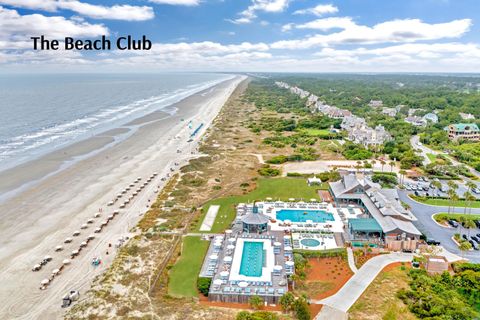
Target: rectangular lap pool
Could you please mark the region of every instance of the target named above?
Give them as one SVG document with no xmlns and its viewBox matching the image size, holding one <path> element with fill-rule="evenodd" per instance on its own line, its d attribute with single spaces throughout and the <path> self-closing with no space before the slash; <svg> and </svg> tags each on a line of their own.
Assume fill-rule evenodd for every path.
<svg viewBox="0 0 480 320">
<path fill-rule="evenodd" d="M 323 210 L 296 209 L 282 209 L 276 212 L 276 219 L 283 221 L 288 220 L 295 222 L 306 222 L 307 220 L 311 220 L 318 223 L 324 223 L 328 221 L 334 221 L 333 214 L 327 212 Z"/>
<path fill-rule="evenodd" d="M 243 247 L 241 263 L 240 267 L 239 274 L 251 277 L 260 277 L 262 274 L 262 269 L 264 265 L 265 257 L 265 250 L 263 250 L 263 242 L 249 242 L 245 241 Z"/>
</svg>

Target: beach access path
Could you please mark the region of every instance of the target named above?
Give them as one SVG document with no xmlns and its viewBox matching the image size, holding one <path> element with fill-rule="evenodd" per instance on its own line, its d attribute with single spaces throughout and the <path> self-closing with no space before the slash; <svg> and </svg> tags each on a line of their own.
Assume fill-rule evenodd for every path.
<svg viewBox="0 0 480 320">
<path fill-rule="evenodd" d="M 80 290 L 81 297 L 89 288 L 92 279 L 107 269 L 114 258 L 115 249 L 108 246 L 117 243 L 120 237 L 132 236 L 130 232 L 155 198 L 157 189 L 161 189 L 165 182 L 162 178 L 172 174 L 190 159 L 198 155 L 198 142 L 231 94 L 245 77 L 237 76 L 213 87 L 191 96 L 172 106 L 178 110 L 173 116 L 161 111 L 138 119 L 123 127 L 134 131 L 127 139 L 78 162 L 48 177 L 0 204 L 0 282 L 2 286 L 0 293 L 0 319 L 61 319 L 64 311 L 61 306 L 63 296 L 71 290 Z M 52 270 L 61 264 L 88 234 L 93 233 L 93 225 L 84 230 L 79 227 L 102 208 L 102 220 L 117 207 L 105 205 L 138 177 L 147 178 L 154 172 L 158 172 L 158 176 L 113 219 L 52 282 L 45 291 L 39 290 L 40 282 L 50 276 Z M 77 151 L 70 147 L 67 152 L 61 151 L 21 168 L 21 170 L 36 170 L 62 158 L 67 153 Z M 190 131 L 186 124 L 191 120 L 196 126 L 203 124 L 201 131 L 189 143 Z M 54 259 L 36 273 L 30 270 L 47 254 Z M 92 267 L 91 262 L 94 257 L 101 257 L 102 263 L 97 267 Z M 73 230 L 81 230 L 81 237 L 72 237 Z M 59 245 L 65 246 L 63 251 L 55 252 L 54 248 Z M 74 239 L 69 245 L 63 243 L 68 236 Z M 84 141 L 81 148 L 87 148 L 90 141 Z"/>
</svg>

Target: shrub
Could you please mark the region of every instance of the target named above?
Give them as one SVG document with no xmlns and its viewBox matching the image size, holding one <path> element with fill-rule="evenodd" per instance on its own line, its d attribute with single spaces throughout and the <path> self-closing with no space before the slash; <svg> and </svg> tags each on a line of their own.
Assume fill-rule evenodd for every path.
<svg viewBox="0 0 480 320">
<path fill-rule="evenodd" d="M 208 293 L 211 285 L 212 279 L 210 278 L 203 277 L 199 277 L 197 280 L 197 288 L 200 293 L 205 296 L 208 296 Z"/>
<path fill-rule="evenodd" d="M 258 173 L 263 176 L 267 176 L 271 177 L 280 175 L 280 170 L 278 169 L 272 168 L 268 165 L 266 165 L 260 169 L 259 168 Z"/>
</svg>

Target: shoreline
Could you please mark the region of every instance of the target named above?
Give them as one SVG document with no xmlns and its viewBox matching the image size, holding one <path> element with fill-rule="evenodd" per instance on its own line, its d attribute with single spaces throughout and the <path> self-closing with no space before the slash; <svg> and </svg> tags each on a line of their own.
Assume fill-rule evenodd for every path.
<svg viewBox="0 0 480 320">
<path fill-rule="evenodd" d="M 57 149 L 24 162 L 22 162 L 15 166 L 0 170 L 0 204 L 20 193 L 25 191 L 51 176 L 56 174 L 82 160 L 95 155 L 124 141 L 136 133 L 139 128 L 149 123 L 170 118 L 179 112 L 179 107 L 184 107 L 192 97 L 207 93 L 215 87 L 236 78 L 234 78 L 223 80 L 210 86 L 194 93 L 176 102 L 166 106 L 161 109 L 145 114 L 133 119 L 122 125 L 97 133 L 92 136 L 68 144 Z"/>
<path fill-rule="evenodd" d="M 48 318 L 59 318 L 64 311 L 60 307 L 62 295 L 74 288 L 84 293 L 89 287 L 92 279 L 107 269 L 116 254 L 104 255 L 109 243 L 116 243 L 121 236 L 131 236 L 130 230 L 138 221 L 156 196 L 155 190 L 163 188 L 164 182 L 160 179 L 196 155 L 197 144 L 235 88 L 246 77 L 236 76 L 231 79 L 199 92 L 179 102 L 174 106 L 179 109 L 174 115 L 165 119 L 156 115 L 144 117 L 145 122 L 137 123 L 138 129 L 126 139 L 92 156 L 77 162 L 0 204 L 3 219 L 0 223 L 0 277 L 3 287 L 0 297 L 4 302 L 0 309 L 0 317 L 25 319 Z M 69 257 L 69 252 L 78 246 L 78 238 L 71 244 L 67 244 L 64 251 L 54 252 L 54 247 L 60 244 L 101 208 L 110 211 L 117 208 L 105 206 L 119 191 L 138 176 L 147 177 L 157 170 L 159 174 L 126 209 L 122 209 L 118 218 L 95 238 L 89 246 L 62 273 L 45 291 L 38 291 L 39 283 L 64 259 Z M 38 272 L 31 272 L 32 266 L 45 255 L 51 255 L 54 260 Z M 187 124 L 190 120 L 194 122 L 193 127 L 204 124 L 200 133 L 193 138 L 194 142 L 187 142 L 190 136 Z M 90 265 L 92 257 L 102 257 L 102 265 L 96 269 Z M 90 226 L 80 238 L 94 231 Z M 59 158 L 52 158 L 51 162 L 63 160 L 61 154 Z"/>
</svg>

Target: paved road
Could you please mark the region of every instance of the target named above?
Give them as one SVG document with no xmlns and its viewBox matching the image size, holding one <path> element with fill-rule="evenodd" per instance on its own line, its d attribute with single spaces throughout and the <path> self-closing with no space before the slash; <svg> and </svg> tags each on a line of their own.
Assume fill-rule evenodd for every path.
<svg viewBox="0 0 480 320">
<path fill-rule="evenodd" d="M 336 294 L 327 298 L 317 301 L 311 301 L 312 303 L 323 304 L 324 306 L 316 319 L 328 319 L 333 320 L 333 317 L 326 317 L 332 314 L 345 314 L 385 266 L 395 262 L 408 262 L 412 260 L 414 254 L 404 253 L 392 253 L 377 256 L 372 258 L 365 263 Z"/>
<path fill-rule="evenodd" d="M 416 135 L 411 137 L 410 142 L 414 149 L 416 150 L 420 150 L 421 155 L 425 158 L 423 164 L 425 165 L 430 163 L 431 162 L 427 155 L 427 153 L 436 154 L 434 155 L 439 154 L 439 152 L 431 149 L 424 145 L 419 142 L 419 136 Z M 454 166 L 463 165 L 465 166 L 469 169 L 471 173 L 479 178 L 480 178 L 480 172 L 471 167 L 464 164 L 456 160 L 450 156 L 449 155 L 445 155 L 452 163 Z M 461 178 L 466 181 L 471 181 L 471 180 L 465 177 Z"/>
<path fill-rule="evenodd" d="M 348 262 L 349 266 L 353 273 L 357 273 L 358 271 L 358 270 L 355 264 L 355 260 L 354 256 L 353 251 L 349 246 L 347 249 L 347 254 Z"/>
<path fill-rule="evenodd" d="M 443 247 L 447 250 L 453 253 L 461 256 L 462 254 L 458 247 L 450 238 L 456 233 L 461 233 L 465 230 L 463 227 L 453 228 L 442 227 L 435 222 L 432 217 L 435 213 L 444 212 L 448 212 L 448 207 L 426 205 L 415 201 L 408 197 L 408 193 L 404 190 L 398 190 L 401 201 L 407 203 L 411 208 L 412 212 L 419 221 L 414 222 L 418 229 L 428 237 L 440 241 Z M 464 254 L 464 257 L 474 262 L 480 263 L 480 251 L 469 251 Z M 453 208 L 454 212 L 460 213 L 464 213 L 464 208 Z M 480 214 L 480 208 L 472 208 L 472 213 Z M 475 233 L 480 233 L 480 229 L 472 229 L 471 234 Z"/>
</svg>

